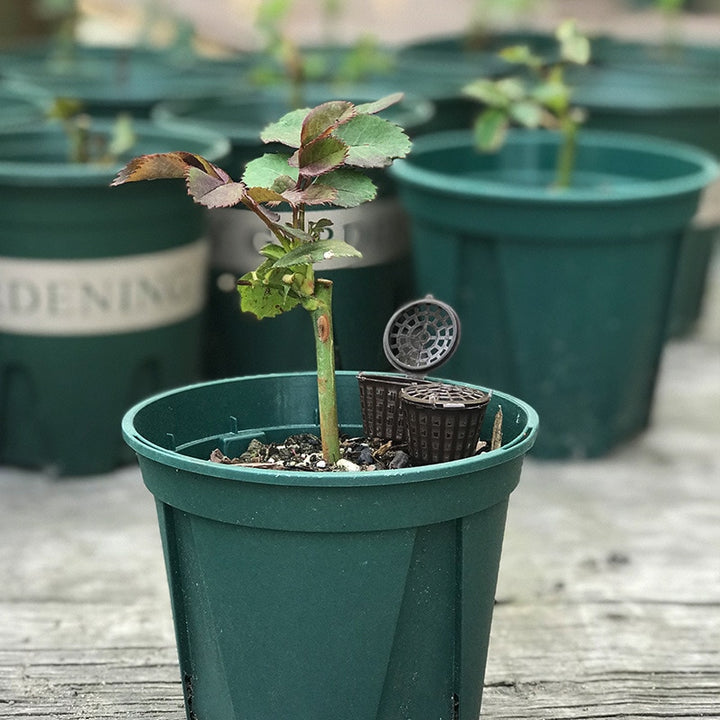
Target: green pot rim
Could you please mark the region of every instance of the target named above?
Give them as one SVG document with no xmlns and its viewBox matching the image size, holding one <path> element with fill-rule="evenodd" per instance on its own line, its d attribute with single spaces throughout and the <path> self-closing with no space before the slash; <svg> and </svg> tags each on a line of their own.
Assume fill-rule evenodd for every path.
<svg viewBox="0 0 720 720">
<path fill-rule="evenodd" d="M 128 160 L 142 153 L 131 150 L 123 160 L 107 165 L 18 160 L 4 160 L 0 154 L 0 183 L 7 185 L 55 186 L 66 184 L 87 186 L 108 184 Z M 147 120 L 133 120 L 133 128 L 141 142 L 157 140 L 167 146 L 157 151 L 167 151 L 188 149 L 183 145 L 192 145 L 197 153 L 214 162 L 220 160 L 230 153 L 230 144 L 227 138 L 213 131 L 201 128 L 165 128 Z M 0 145 L 4 138 L 43 135 L 61 137 L 64 132 L 59 124 L 40 121 L 21 126 L 0 127 Z M 113 121 L 109 119 L 93 119 L 92 129 L 106 132 L 111 128 Z M 178 148 L 168 148 L 168 141 L 177 141 Z"/>
<path fill-rule="evenodd" d="M 299 372 L 248 376 L 198 383 L 157 394 L 142 401 L 128 410 L 122 419 L 122 433 L 127 444 L 140 456 L 173 468 L 201 475 L 263 485 L 290 486 L 301 488 L 328 488 L 401 485 L 429 481 L 472 473 L 502 464 L 527 453 L 535 443 L 539 422 L 537 412 L 525 402 L 507 394 L 463 383 L 469 387 L 492 393 L 493 397 L 509 402 L 526 414 L 527 419 L 524 429 L 512 440 L 498 450 L 455 461 L 404 469 L 351 472 L 310 473 L 301 471 L 278 471 L 225 465 L 191 457 L 163 447 L 146 439 L 135 428 L 136 416 L 150 406 L 179 394 L 211 386 L 258 380 L 316 376 L 315 372 Z M 357 382 L 357 371 L 338 371 L 337 378 L 352 378 L 352 382 Z M 443 381 L 455 384 L 460 384 L 453 381 Z"/>
<path fill-rule="evenodd" d="M 681 176 L 660 180 L 646 180 L 642 183 L 632 182 L 614 189 L 612 194 L 600 192 L 596 189 L 571 187 L 559 190 L 544 186 L 525 186 L 483 178 L 480 171 L 471 178 L 460 176 L 455 172 L 422 168 L 416 160 L 421 154 L 466 149 L 468 156 L 476 152 L 471 131 L 448 131 L 429 134 L 416 139 L 409 157 L 396 161 L 389 169 L 390 175 L 400 182 L 440 195 L 460 196 L 469 199 L 493 199 L 503 201 L 520 201 L 561 205 L 625 203 L 676 196 L 697 192 L 709 184 L 720 175 L 720 165 L 712 155 L 688 145 L 655 137 L 584 129 L 578 134 L 578 146 L 608 151 L 628 151 L 643 153 L 654 159 L 669 157 L 695 166 L 695 171 L 686 173 Z M 556 147 L 559 141 L 558 133 L 540 130 L 510 130 L 505 147 L 509 145 L 548 143 Z"/>
</svg>

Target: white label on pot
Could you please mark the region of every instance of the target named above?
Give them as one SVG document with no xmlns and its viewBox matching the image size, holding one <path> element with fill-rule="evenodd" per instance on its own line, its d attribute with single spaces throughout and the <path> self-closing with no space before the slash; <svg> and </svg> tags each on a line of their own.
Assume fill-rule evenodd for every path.
<svg viewBox="0 0 720 720">
<path fill-rule="evenodd" d="M 394 261 L 410 255 L 410 239 L 407 218 L 398 200 L 393 197 L 367 203 L 360 207 L 343 209 L 329 208 L 307 212 L 307 220 L 317 221 L 322 218 L 330 219 L 334 225 L 324 231 L 324 238 L 344 241 L 362 252 L 362 258 L 337 258 L 323 261 L 315 266 L 317 270 L 365 267 Z M 212 265 L 216 269 L 242 274 L 256 268 L 259 263 L 259 250 L 273 239 L 267 228 L 254 214 L 243 208 L 225 208 L 215 210 L 207 215 L 213 247 L 212 254 Z M 291 222 L 291 213 L 280 213 L 281 221 Z"/>
<path fill-rule="evenodd" d="M 179 248 L 147 254 L 97 259 L 46 260 L 0 257 L 0 332 L 28 335 L 57 336 L 117 334 L 166 326 L 189 318 L 200 312 L 205 305 L 208 252 L 207 241 L 200 240 Z"/>
</svg>

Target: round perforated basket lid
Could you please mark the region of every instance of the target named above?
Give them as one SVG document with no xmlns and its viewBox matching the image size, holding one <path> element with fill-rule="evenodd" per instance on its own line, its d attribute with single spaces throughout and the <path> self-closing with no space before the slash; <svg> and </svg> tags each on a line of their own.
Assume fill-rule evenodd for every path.
<svg viewBox="0 0 720 720">
<path fill-rule="evenodd" d="M 393 367 L 403 372 L 422 375 L 438 367 L 450 358 L 456 349 L 460 338 L 460 323 L 457 315 L 451 306 L 428 295 L 423 299 L 410 302 L 397 310 L 387 323 L 384 334 L 383 346 L 386 357 Z"/>
<path fill-rule="evenodd" d="M 482 407 L 488 404 L 490 399 L 490 394 L 477 388 L 445 383 L 428 383 L 420 385 L 412 385 L 402 389 L 400 395 L 403 399 L 423 405 L 442 408 L 473 408 Z"/>
</svg>

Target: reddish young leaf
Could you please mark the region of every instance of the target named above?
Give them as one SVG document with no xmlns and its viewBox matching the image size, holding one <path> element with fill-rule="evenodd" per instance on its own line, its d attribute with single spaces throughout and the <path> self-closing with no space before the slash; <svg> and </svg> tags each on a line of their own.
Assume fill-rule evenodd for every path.
<svg viewBox="0 0 720 720">
<path fill-rule="evenodd" d="M 333 188 L 327 185 L 314 184 L 303 190 L 288 189 L 282 193 L 282 198 L 292 206 L 309 205 L 324 205 L 334 203 L 337 198 L 337 191 Z"/>
<path fill-rule="evenodd" d="M 268 203 L 273 204 L 283 202 L 284 198 L 283 195 L 273 189 L 270 189 L 262 187 L 252 187 L 247 189 L 247 195 L 251 197 L 256 203 Z"/>
<path fill-rule="evenodd" d="M 125 165 L 111 183 L 113 187 L 124 183 L 145 180 L 176 178 L 185 177 L 189 168 L 196 168 L 211 176 L 226 182 L 230 181 L 229 175 L 222 170 L 201 156 L 187 152 L 180 151 L 174 152 L 144 155 L 133 159 Z"/>
<path fill-rule="evenodd" d="M 331 101 L 322 104 L 311 110 L 304 119 L 301 132 L 301 144 L 305 145 L 329 132 L 340 124 L 346 122 L 356 115 L 353 104 L 347 101 Z"/>
<path fill-rule="evenodd" d="M 209 208 L 231 207 L 243 201 L 247 194 L 247 188 L 242 182 L 224 181 L 216 177 L 211 176 L 196 167 L 189 167 L 186 172 L 188 193 L 193 197 L 195 201 Z"/>
<path fill-rule="evenodd" d="M 332 136 L 320 138 L 302 146 L 288 161 L 290 165 L 298 167 L 300 175 L 307 177 L 316 177 L 327 173 L 341 166 L 345 160 L 348 153 L 348 146 L 341 140 Z"/>
</svg>

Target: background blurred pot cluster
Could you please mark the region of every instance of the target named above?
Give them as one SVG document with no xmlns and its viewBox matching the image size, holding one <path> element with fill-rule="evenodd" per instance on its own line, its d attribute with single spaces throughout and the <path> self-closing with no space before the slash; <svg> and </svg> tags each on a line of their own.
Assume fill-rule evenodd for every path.
<svg viewBox="0 0 720 720">
<path fill-rule="evenodd" d="M 720 155 L 720 49 L 672 42 L 666 37 L 643 43 L 603 35 L 592 38 L 592 62 L 570 73 L 575 103 L 589 112 L 579 145 L 577 183 L 565 193 L 550 192 L 546 181 L 557 138 L 545 131 L 515 131 L 497 155 L 479 154 L 468 131 L 481 107 L 461 94 L 463 85 L 480 77 L 500 77 L 511 69 L 496 53 L 505 46 L 522 43 L 549 60 L 557 50 L 553 34 L 528 29 L 498 32 L 484 26 L 472 32 L 385 47 L 365 39 L 355 46 L 298 47 L 278 17 L 258 17 L 258 33 L 268 49 L 209 58 L 193 51 L 193 28 L 178 22 L 174 40 L 160 49 L 143 37 L 132 47 L 87 46 L 74 42 L 74 4 L 20 2 L 4 2 L 0 19 L 0 179 L 0 463 L 51 468 L 63 475 L 105 472 L 126 460 L 118 426 L 123 409 L 150 393 L 197 379 L 313 369 L 314 356 L 301 312 L 261 324 L 238 313 L 234 279 L 248 269 L 266 238 L 249 213 L 237 208 L 204 214 L 167 181 L 112 192 L 106 187 L 123 160 L 138 153 L 185 149 L 207 154 L 237 178 L 245 162 L 263 152 L 260 128 L 293 105 L 313 105 L 336 96 L 361 101 L 402 89 L 407 97 L 389 115 L 416 139 L 415 151 L 393 171 L 378 174 L 378 200 L 355 210 L 330 209 L 337 231 L 364 253 L 360 263 L 329 265 L 328 276 L 336 280 L 337 365 L 344 370 L 383 370 L 382 329 L 397 306 L 430 292 L 458 309 L 465 341 L 444 372 L 447 377 L 498 388 L 523 398 L 537 409 L 544 422 L 535 453 L 551 457 L 602 455 L 647 427 L 662 348 L 668 337 L 690 333 L 701 313 L 706 272 L 720 222 L 713 157 Z M 78 100 L 91 118 L 90 131 L 101 136 L 120 112 L 132 115 L 139 143 L 121 159 L 99 167 L 67 163 L 61 124 L 44 119 L 49 104 L 58 96 Z M 172 285 L 166 276 L 168 267 L 186 283 Z"/>
</svg>

